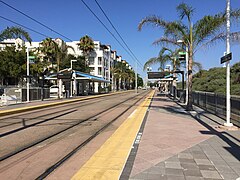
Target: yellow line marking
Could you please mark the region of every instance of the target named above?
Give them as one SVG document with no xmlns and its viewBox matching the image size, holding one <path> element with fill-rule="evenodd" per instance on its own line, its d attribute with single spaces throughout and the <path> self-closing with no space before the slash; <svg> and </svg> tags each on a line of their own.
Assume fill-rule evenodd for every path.
<svg viewBox="0 0 240 180">
<path fill-rule="evenodd" d="M 81 168 L 72 178 L 72 180 L 77 180 L 81 179 L 86 180 L 104 180 L 102 179 L 110 180 L 119 179 L 120 176 L 125 164 L 134 142 L 148 108 L 150 104 L 151 99 L 155 91 L 152 91 L 148 96 L 137 108 L 134 114 L 130 115 L 121 125 L 111 136 L 95 153 Z"/>
<path fill-rule="evenodd" d="M 32 110 L 44 108 L 54 106 L 61 105 L 74 102 L 86 100 L 100 97 L 114 95 L 114 94 L 118 94 L 130 92 L 133 90 L 129 90 L 131 91 L 126 91 L 116 92 L 108 94 L 104 94 L 95 96 L 92 96 L 81 98 L 66 100 L 59 102 L 54 102 L 46 104 L 39 105 L 26 107 L 18 108 L 7 110 L 0 111 L 0 116 L 4 116 L 6 115 L 18 113 L 27 111 Z"/>
</svg>

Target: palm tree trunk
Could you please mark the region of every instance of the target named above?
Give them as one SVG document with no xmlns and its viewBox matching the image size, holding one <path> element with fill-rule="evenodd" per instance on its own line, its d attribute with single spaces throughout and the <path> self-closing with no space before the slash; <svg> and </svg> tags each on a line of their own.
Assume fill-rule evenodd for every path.
<svg viewBox="0 0 240 180">
<path fill-rule="evenodd" d="M 188 87 L 189 85 L 188 89 L 189 93 L 188 94 L 188 99 L 187 110 L 191 111 L 193 109 L 192 104 L 193 104 L 192 91 L 192 80 L 193 76 L 192 71 L 192 66 L 193 60 L 192 47 L 190 47 L 189 52 L 189 65 L 188 69 L 189 67 L 188 74 Z"/>
</svg>

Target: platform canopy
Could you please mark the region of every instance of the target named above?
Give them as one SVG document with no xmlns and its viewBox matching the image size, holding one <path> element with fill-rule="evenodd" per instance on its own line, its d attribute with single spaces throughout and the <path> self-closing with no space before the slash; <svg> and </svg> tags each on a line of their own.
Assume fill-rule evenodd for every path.
<svg viewBox="0 0 240 180">
<path fill-rule="evenodd" d="M 45 77 L 46 80 L 50 80 L 65 79 L 69 79 L 69 80 L 73 78 L 73 79 L 80 80 L 87 80 L 95 82 L 111 83 L 110 82 L 110 81 L 103 79 L 105 78 L 100 77 L 85 73 L 77 71 L 76 71 L 69 69 L 65 69 L 61 71 L 57 74 L 58 73 L 50 74 L 50 75 Z"/>
<path fill-rule="evenodd" d="M 104 79 L 104 78 L 88 74 L 77 71 L 74 72 L 77 80 L 80 79 L 85 79 L 90 80 L 95 82 L 99 82 L 110 83 L 110 81 Z"/>
</svg>

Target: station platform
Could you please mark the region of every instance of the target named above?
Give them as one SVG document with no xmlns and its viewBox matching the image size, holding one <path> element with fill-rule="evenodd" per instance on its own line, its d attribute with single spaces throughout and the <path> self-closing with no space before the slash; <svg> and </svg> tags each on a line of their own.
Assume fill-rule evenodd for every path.
<svg viewBox="0 0 240 180">
<path fill-rule="evenodd" d="M 101 144 L 96 148 L 91 147 L 85 151 L 93 151 L 91 157 L 86 157 L 84 164 L 78 165 L 78 158 L 84 158 L 84 152 L 70 161 L 71 165 L 64 166 L 45 179 L 62 179 L 85 180 L 101 179 L 112 180 L 116 179 L 127 180 L 162 180 L 198 180 L 222 179 L 233 180 L 240 179 L 240 130 L 229 131 L 222 128 L 223 120 L 199 108 L 195 107 L 193 112 L 185 111 L 182 105 L 168 97 L 159 93 L 158 91 L 151 91 L 149 95 L 125 121 Z M 0 108 L 0 111 L 5 112 L 12 111 L 17 108 L 20 109 L 42 106 L 48 104 L 65 102 L 67 100 L 52 100 L 50 101 L 38 102 Z M 63 171 L 68 171 L 67 176 Z M 92 143 L 98 143 L 97 141 Z"/>
<path fill-rule="evenodd" d="M 240 177 L 240 130 L 230 131 L 225 131 L 218 127 L 225 122 L 220 119 L 202 110 L 195 107 L 193 112 L 186 112 L 183 107 L 175 102 L 171 99 L 156 92 L 152 92 L 148 98 L 136 109 L 112 135 L 77 172 L 72 178 L 73 180 L 82 179 L 106 179 L 136 180 L 143 179 L 150 180 L 154 179 L 159 180 L 173 180 L 220 179 L 235 180 Z"/>
</svg>

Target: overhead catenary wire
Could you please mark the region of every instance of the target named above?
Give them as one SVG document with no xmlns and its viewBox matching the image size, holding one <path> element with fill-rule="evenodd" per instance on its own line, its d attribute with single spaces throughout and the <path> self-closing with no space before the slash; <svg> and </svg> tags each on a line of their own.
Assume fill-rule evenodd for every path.
<svg viewBox="0 0 240 180">
<path fill-rule="evenodd" d="M 110 24 L 120 38 L 125 45 L 129 51 L 141 66 L 143 67 L 143 65 L 141 63 L 132 51 L 123 38 L 118 31 L 116 27 L 115 27 L 110 19 L 105 12 L 101 6 L 98 2 L 97 0 L 95 0 L 95 1 L 97 5 L 100 9 Z"/>
<path fill-rule="evenodd" d="M 2 16 L 0 16 L 0 18 L 1 18 L 5 20 L 15 24 L 29 30 L 36 33 L 45 37 L 50 37 L 48 36 L 33 29 L 23 25 L 14 21 L 9 19 Z"/>
<path fill-rule="evenodd" d="M 81 0 L 82 2 L 85 6 L 94 16 L 103 26 L 111 35 L 119 44 L 130 56 L 133 60 L 134 58 L 133 56 L 123 45 L 116 37 L 109 29 L 103 22 L 96 14 L 97 13 L 94 13 L 92 9 L 88 6 L 84 0 Z"/>
<path fill-rule="evenodd" d="M 10 5 L 5 2 L 1 0 L 0 1 L 1 2 L 10 8 L 18 12 L 28 18 L 39 24 L 53 32 L 70 41 L 72 41 L 71 39 L 58 32 L 46 25 L 37 20 L 23 12 Z"/>
</svg>

